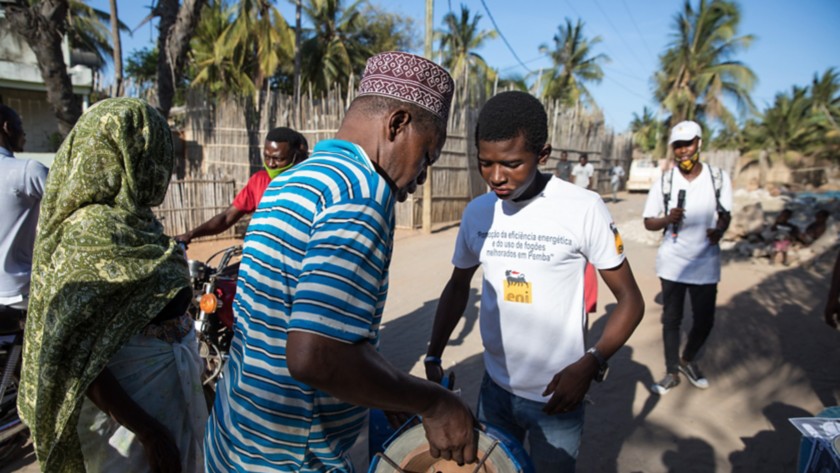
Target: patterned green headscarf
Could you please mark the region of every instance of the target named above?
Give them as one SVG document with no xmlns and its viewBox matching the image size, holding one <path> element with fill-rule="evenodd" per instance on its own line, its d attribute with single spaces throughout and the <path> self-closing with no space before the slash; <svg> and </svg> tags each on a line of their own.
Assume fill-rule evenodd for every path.
<svg viewBox="0 0 840 473">
<path fill-rule="evenodd" d="M 101 101 L 82 116 L 62 145 L 50 170 L 41 209 L 33 260 L 30 303 L 26 326 L 22 377 L 18 405 L 21 416 L 30 428 L 37 457 L 44 472 L 84 472 L 83 459 L 76 431 L 80 407 L 87 388 L 129 338 L 140 331 L 182 288 L 189 286 L 187 266 L 179 246 L 167 236 L 149 208 L 163 202 L 173 167 L 173 150 L 170 131 L 162 115 L 140 100 L 123 98 Z"/>
</svg>

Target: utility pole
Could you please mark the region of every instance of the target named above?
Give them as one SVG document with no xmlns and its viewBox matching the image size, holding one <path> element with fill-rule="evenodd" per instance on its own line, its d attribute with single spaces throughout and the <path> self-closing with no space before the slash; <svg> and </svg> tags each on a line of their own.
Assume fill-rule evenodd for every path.
<svg viewBox="0 0 840 473">
<path fill-rule="evenodd" d="M 301 51 L 300 53 L 302 31 L 301 26 L 302 0 L 296 0 L 295 37 L 294 77 L 294 116 L 295 128 L 299 130 L 303 128 L 302 124 L 300 123 L 301 117 L 300 111 L 301 107 L 300 103 L 301 99 Z"/>
<path fill-rule="evenodd" d="M 426 167 L 426 180 L 423 186 L 422 211 L 422 229 L 424 234 L 430 234 L 432 229 L 432 171 L 431 167 Z M 427 59 L 432 60 L 433 22 L 433 8 L 434 0 L 426 0 L 425 31 L 425 35 L 424 54 Z"/>
</svg>

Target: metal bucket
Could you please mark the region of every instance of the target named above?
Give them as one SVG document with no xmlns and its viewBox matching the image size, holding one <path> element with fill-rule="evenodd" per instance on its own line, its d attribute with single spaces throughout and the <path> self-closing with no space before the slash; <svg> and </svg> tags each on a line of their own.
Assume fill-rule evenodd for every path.
<svg viewBox="0 0 840 473">
<path fill-rule="evenodd" d="M 389 440 L 384 452 L 376 455 L 371 462 L 369 473 L 418 473 L 422 472 L 451 473 L 469 472 L 474 473 L 533 473 L 533 465 L 519 442 L 495 428 L 487 426 L 484 431 L 476 430 L 478 441 L 477 463 L 460 466 L 455 462 L 432 457 L 423 426 L 419 424 L 404 430 L 400 430 Z"/>
</svg>

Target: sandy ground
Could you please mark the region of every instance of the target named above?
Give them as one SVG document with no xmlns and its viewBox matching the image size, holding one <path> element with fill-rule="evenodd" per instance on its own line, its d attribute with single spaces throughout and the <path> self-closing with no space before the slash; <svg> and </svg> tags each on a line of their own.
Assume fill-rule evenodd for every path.
<svg viewBox="0 0 840 473">
<path fill-rule="evenodd" d="M 823 324 L 821 314 L 835 251 L 820 256 L 807 266 L 779 267 L 726 256 L 719 289 L 716 325 L 707 345 L 702 364 L 712 387 L 701 391 L 685 382 L 664 397 L 650 394 L 649 385 L 664 374 L 660 317 L 660 286 L 654 272 L 656 248 L 631 236 L 645 233 L 640 220 L 645 194 L 619 194 L 620 202 L 607 204 L 624 236 L 627 254 L 646 302 L 645 317 L 628 344 L 613 357 L 608 381 L 593 386 L 589 393 L 594 403 L 587 408 L 584 436 L 578 462 L 579 472 L 794 472 L 800 435 L 786 419 L 814 415 L 825 406 L 836 405 L 840 396 L 840 333 Z M 427 236 L 415 231 L 399 231 L 392 263 L 390 292 L 382 332 L 381 352 L 394 366 L 422 377 L 422 363 L 438 297 L 451 271 L 450 258 L 458 226 L 446 226 Z M 463 396 L 474 407 L 483 368 L 477 321 L 481 272 L 474 278 L 472 300 L 444 355 L 445 367 L 454 371 Z M 591 321 L 591 342 L 597 339 L 616 300 L 601 281 L 598 309 Z M 37 472 L 31 448 L 26 449 L 19 460 L 0 471 Z M 233 241 L 192 244 L 190 258 L 203 258 Z M 367 471 L 366 440 L 363 436 L 356 449 L 358 471 Z"/>
</svg>

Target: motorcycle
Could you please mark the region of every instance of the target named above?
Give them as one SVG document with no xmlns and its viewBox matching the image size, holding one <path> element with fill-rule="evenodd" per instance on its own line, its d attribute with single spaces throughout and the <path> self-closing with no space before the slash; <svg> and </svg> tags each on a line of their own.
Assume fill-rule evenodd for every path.
<svg viewBox="0 0 840 473">
<path fill-rule="evenodd" d="M 235 294 L 239 263 L 232 260 L 241 255 L 242 249 L 241 245 L 235 245 L 213 254 L 206 261 L 188 260 L 188 265 L 194 296 L 189 312 L 193 317 L 198 336 L 199 352 L 205 363 L 205 368 L 202 379 L 208 399 L 214 395 L 216 382 L 227 359 L 233 334 L 234 317 L 232 307 Z M 214 267 L 212 261 L 220 256 L 218 263 Z"/>
<path fill-rule="evenodd" d="M 0 366 L 3 370 L 0 374 L 0 460 L 5 460 L 27 441 L 28 435 L 28 429 L 21 421 L 16 408 L 21 362 L 25 317 L 25 310 L 10 306 L 0 305 Z"/>
</svg>

